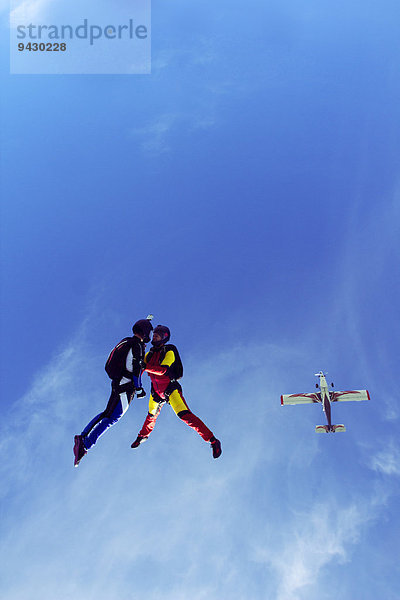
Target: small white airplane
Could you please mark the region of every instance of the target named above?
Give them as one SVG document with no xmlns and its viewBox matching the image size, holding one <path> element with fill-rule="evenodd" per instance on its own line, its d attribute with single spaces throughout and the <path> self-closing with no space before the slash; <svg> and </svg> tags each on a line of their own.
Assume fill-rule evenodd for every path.
<svg viewBox="0 0 400 600">
<path fill-rule="evenodd" d="M 321 371 L 314 376 L 319 377 L 319 384 L 315 384 L 317 389 L 319 387 L 320 391 L 315 393 L 284 395 L 281 396 L 281 405 L 292 404 L 321 403 L 327 419 L 327 425 L 317 425 L 315 429 L 316 433 L 341 432 L 347 431 L 344 424 L 332 425 L 331 420 L 331 403 L 339 401 L 357 401 L 370 400 L 370 396 L 368 390 L 341 391 L 337 392 L 329 390 L 324 373 Z M 330 385 L 333 387 L 333 383 Z"/>
</svg>

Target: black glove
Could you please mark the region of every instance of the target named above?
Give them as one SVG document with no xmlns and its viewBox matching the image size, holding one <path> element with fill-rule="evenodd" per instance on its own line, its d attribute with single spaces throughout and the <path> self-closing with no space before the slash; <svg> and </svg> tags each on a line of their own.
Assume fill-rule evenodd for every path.
<svg viewBox="0 0 400 600">
<path fill-rule="evenodd" d="M 145 390 L 141 387 L 141 388 L 136 389 L 136 397 L 139 398 L 147 396 Z"/>
</svg>

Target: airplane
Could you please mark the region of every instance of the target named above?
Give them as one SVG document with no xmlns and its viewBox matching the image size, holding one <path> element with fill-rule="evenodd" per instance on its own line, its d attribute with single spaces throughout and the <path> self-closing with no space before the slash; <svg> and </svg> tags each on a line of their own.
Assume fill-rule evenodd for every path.
<svg viewBox="0 0 400 600">
<path fill-rule="evenodd" d="M 321 403 L 327 419 L 327 425 L 317 425 L 315 428 L 316 433 L 345 432 L 347 428 L 342 424 L 332 425 L 331 418 L 331 403 L 339 401 L 357 401 L 370 400 L 370 396 L 368 390 L 340 391 L 329 391 L 325 376 L 328 374 L 321 371 L 314 376 L 319 377 L 319 383 L 315 384 L 317 389 L 319 387 L 320 391 L 315 393 L 284 395 L 281 396 L 281 405 L 311 403 Z M 330 385 L 333 387 L 333 383 Z"/>
</svg>

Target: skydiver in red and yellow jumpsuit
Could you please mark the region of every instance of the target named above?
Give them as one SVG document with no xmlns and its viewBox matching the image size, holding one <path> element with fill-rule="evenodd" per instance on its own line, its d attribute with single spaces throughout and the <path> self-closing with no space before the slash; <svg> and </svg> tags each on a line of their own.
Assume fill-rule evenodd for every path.
<svg viewBox="0 0 400 600">
<path fill-rule="evenodd" d="M 170 404 L 176 415 L 199 434 L 205 441 L 211 443 L 213 458 L 218 458 L 222 452 L 220 442 L 200 419 L 191 412 L 182 394 L 182 387 L 175 378 L 182 376 L 179 372 L 180 358 L 176 348 L 172 344 L 166 345 L 170 338 L 170 330 L 165 326 L 159 325 L 153 330 L 152 348 L 145 356 L 145 365 L 144 370 L 149 374 L 151 381 L 151 393 L 149 401 L 149 412 L 139 433 L 136 440 L 132 443 L 131 448 L 137 448 L 143 442 L 147 440 L 154 427 L 162 406 L 166 403 Z"/>
</svg>

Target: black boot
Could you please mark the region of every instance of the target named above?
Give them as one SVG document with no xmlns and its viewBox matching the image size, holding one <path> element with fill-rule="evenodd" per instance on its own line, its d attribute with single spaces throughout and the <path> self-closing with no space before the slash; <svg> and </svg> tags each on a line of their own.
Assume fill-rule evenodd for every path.
<svg viewBox="0 0 400 600">
<path fill-rule="evenodd" d="M 211 444 L 213 456 L 214 458 L 218 458 L 222 453 L 222 450 L 220 441 L 214 437 L 211 441 Z"/>
<path fill-rule="evenodd" d="M 83 436 L 81 435 L 76 435 L 74 438 L 74 450 L 73 448 L 75 458 L 74 461 L 74 465 L 76 468 L 79 464 L 81 460 L 87 453 L 87 451 L 84 445 Z"/>
<path fill-rule="evenodd" d="M 131 444 L 131 448 L 138 448 L 140 444 L 146 441 L 147 441 L 148 438 L 143 436 L 138 435 L 135 441 Z"/>
</svg>

